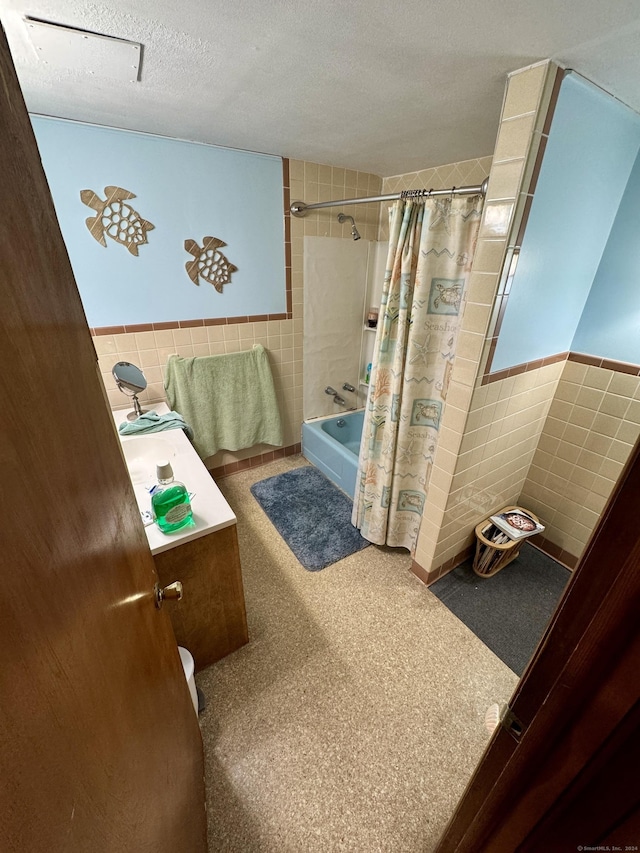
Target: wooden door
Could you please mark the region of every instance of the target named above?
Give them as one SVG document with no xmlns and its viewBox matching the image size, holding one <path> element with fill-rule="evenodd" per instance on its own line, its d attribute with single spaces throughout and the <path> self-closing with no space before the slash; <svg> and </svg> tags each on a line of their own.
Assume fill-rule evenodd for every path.
<svg viewBox="0 0 640 853">
<path fill-rule="evenodd" d="M 498 728 L 437 848 L 437 853 L 526 852 L 531 853 L 591 849 L 637 850 L 640 845 L 640 787 L 637 782 L 640 709 L 640 526 L 637 519 L 640 502 L 640 441 L 636 446 L 547 629 L 516 690 L 510 706 L 522 729 L 522 735 Z"/>
<path fill-rule="evenodd" d="M 202 744 L 167 613 L 154 607 L 155 570 L 98 374 L 94 350 L 3 31 L 0 31 L 0 708 L 0 847 L 3 851 L 181 853 L 206 851 Z M 78 228 L 85 227 L 80 209 Z"/>
</svg>

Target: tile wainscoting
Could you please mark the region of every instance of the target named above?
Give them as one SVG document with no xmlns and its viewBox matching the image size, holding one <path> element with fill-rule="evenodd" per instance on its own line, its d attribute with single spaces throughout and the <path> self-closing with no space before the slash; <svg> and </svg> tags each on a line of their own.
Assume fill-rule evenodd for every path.
<svg viewBox="0 0 640 853">
<path fill-rule="evenodd" d="M 430 584 L 472 555 L 474 546 L 474 528 L 478 521 L 511 502 L 531 509 L 546 526 L 544 534 L 537 536 L 531 543 L 571 569 L 575 567 L 640 433 L 640 366 L 578 353 L 562 353 L 486 377 L 474 395 L 460 452 L 457 479 L 441 529 L 444 535 L 450 530 L 452 546 L 445 559 L 428 571 L 416 559 L 411 570 L 426 583 Z"/>
</svg>

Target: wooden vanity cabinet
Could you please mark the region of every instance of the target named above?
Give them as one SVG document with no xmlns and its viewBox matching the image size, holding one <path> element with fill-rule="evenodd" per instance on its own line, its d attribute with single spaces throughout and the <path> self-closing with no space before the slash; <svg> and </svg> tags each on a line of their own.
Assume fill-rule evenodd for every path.
<svg viewBox="0 0 640 853">
<path fill-rule="evenodd" d="M 197 671 L 219 660 L 249 642 L 236 525 L 235 524 L 153 555 L 161 587 L 176 581 L 183 583 L 183 599 L 179 601 L 168 601 L 163 604 L 169 614 L 178 644 L 191 651 Z"/>
</svg>

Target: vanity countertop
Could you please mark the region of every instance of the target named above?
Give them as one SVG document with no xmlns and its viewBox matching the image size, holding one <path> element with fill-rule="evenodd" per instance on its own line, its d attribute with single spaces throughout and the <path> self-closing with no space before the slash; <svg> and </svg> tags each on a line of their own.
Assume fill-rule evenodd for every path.
<svg viewBox="0 0 640 853">
<path fill-rule="evenodd" d="M 173 429 L 165 431 L 126 436 L 118 433 L 140 511 L 151 510 L 151 499 L 148 489 L 156 480 L 156 460 L 168 456 L 176 480 L 183 482 L 193 496 L 191 503 L 195 525 L 189 526 L 170 534 L 165 534 L 153 523 L 145 525 L 145 529 L 152 554 L 157 554 L 237 523 L 235 515 L 182 429 Z M 112 411 L 116 428 L 126 419 L 129 409 Z M 169 412 L 165 403 L 150 407 L 159 414 Z"/>
</svg>

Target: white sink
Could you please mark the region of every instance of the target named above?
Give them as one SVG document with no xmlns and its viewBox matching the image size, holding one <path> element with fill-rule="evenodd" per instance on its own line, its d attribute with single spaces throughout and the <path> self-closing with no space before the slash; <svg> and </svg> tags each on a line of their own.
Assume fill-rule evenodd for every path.
<svg viewBox="0 0 640 853">
<path fill-rule="evenodd" d="M 132 438 L 121 443 L 132 483 L 137 484 L 144 483 L 151 479 L 155 479 L 157 461 L 161 459 L 172 459 L 176 455 L 174 447 L 170 442 L 158 437 L 146 435 Z"/>
<path fill-rule="evenodd" d="M 182 429 L 172 429 L 159 433 L 130 436 L 119 435 L 138 506 L 143 514 L 150 510 L 149 486 L 156 482 L 156 462 L 161 458 L 168 458 L 171 463 L 176 479 L 184 483 L 193 495 L 194 526 L 187 526 L 169 535 L 165 534 L 154 524 L 145 524 L 145 531 L 151 551 L 154 555 L 235 524 L 236 517 Z M 120 410 L 113 413 L 114 421 L 117 427 L 122 421 L 124 413 Z M 158 404 L 153 408 L 159 415 L 169 411 L 166 404 Z"/>
</svg>

